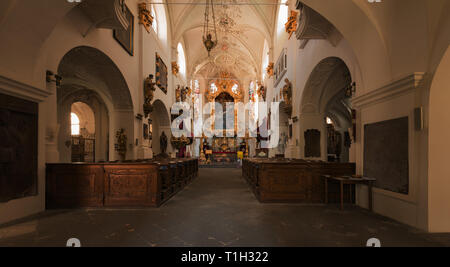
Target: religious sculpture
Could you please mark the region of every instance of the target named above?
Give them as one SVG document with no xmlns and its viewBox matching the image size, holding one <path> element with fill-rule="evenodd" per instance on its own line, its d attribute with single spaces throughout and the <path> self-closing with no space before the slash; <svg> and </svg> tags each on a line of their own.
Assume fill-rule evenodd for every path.
<svg viewBox="0 0 450 267">
<path fill-rule="evenodd" d="M 188 87 L 183 87 L 181 90 L 181 102 L 185 102 L 187 98 L 188 94 L 190 90 Z"/>
<path fill-rule="evenodd" d="M 286 78 L 285 81 L 286 84 L 284 86 L 282 92 L 283 97 L 286 104 L 287 105 L 292 105 L 292 83 L 288 80 L 290 79 Z"/>
<path fill-rule="evenodd" d="M 287 137 L 286 133 L 282 132 L 284 133 L 281 133 L 279 140 L 278 152 L 283 155 L 285 154 L 285 150 L 287 142 Z"/>
<path fill-rule="evenodd" d="M 144 106 L 143 104 L 144 110 L 144 112 L 146 119 L 153 110 L 153 107 L 151 103 L 154 97 L 154 93 L 156 89 L 155 87 L 156 83 L 154 82 L 153 81 L 154 76 L 153 75 L 149 75 L 149 77 L 145 79 L 144 84 Z"/>
<path fill-rule="evenodd" d="M 181 102 L 181 94 L 182 92 L 181 87 L 182 86 L 178 85 L 175 91 L 176 101 L 177 102 Z"/>
<path fill-rule="evenodd" d="M 175 61 L 173 62 L 172 63 L 172 71 L 173 75 L 177 76 L 179 72 L 179 66 L 177 62 Z"/>
<path fill-rule="evenodd" d="M 168 142 L 167 136 L 166 135 L 164 131 L 163 131 L 160 137 L 160 150 L 162 155 L 166 155 L 167 148 Z"/>
<path fill-rule="evenodd" d="M 258 96 L 262 98 L 265 102 L 266 100 L 266 88 L 262 85 L 260 85 L 258 91 Z"/>
<path fill-rule="evenodd" d="M 267 69 L 266 67 L 267 74 L 269 78 L 273 76 L 274 74 L 274 64 L 272 61 L 270 64 L 269 62 Z"/>
<path fill-rule="evenodd" d="M 123 128 L 120 128 L 116 133 L 116 138 L 117 142 L 115 146 L 115 149 L 118 153 L 121 158 L 122 161 L 125 160 L 127 149 L 127 137 Z"/>
<path fill-rule="evenodd" d="M 147 4 L 145 3 L 141 3 L 138 5 L 139 11 L 139 23 L 142 24 L 147 31 L 149 33 L 150 33 L 150 29 L 153 23 L 154 18 L 153 17 L 151 14 L 151 13 L 147 8 Z"/>
<path fill-rule="evenodd" d="M 291 11 L 290 15 L 288 19 L 288 21 L 285 25 L 286 32 L 289 34 L 289 39 L 291 38 L 292 34 L 296 31 L 298 26 L 297 19 L 298 12 L 294 11 Z"/>
</svg>

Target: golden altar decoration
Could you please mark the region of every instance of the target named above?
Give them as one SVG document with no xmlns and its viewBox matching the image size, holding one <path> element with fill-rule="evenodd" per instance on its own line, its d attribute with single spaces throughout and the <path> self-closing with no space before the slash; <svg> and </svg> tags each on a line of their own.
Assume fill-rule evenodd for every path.
<svg viewBox="0 0 450 267">
<path fill-rule="evenodd" d="M 226 72 L 221 72 L 220 74 L 220 78 L 218 79 L 214 82 L 217 87 L 217 91 L 213 93 L 210 92 L 206 95 L 208 102 L 213 102 L 221 93 L 225 92 L 227 93 L 234 98 L 235 103 L 239 102 L 243 102 L 244 95 L 242 94 L 240 83 L 236 80 L 232 78 L 231 74 L 230 74 Z M 233 90 L 233 85 L 234 87 L 237 83 L 238 89 L 235 93 Z"/>
<path fill-rule="evenodd" d="M 173 75 L 177 76 L 179 72 L 180 67 L 179 66 L 177 62 L 175 61 L 174 61 L 170 64 L 172 64 L 172 71 Z"/>
</svg>

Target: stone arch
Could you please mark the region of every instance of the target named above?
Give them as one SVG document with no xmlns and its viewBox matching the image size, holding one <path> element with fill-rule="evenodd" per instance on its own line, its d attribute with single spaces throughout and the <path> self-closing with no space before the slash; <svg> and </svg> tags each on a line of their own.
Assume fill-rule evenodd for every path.
<svg viewBox="0 0 450 267">
<path fill-rule="evenodd" d="M 329 132 L 336 133 L 339 141 L 336 146 L 337 156 L 341 161 L 348 161 L 350 157 L 349 148 L 344 146 L 344 137 L 349 135 L 348 130 L 350 127 L 352 118 L 351 111 L 351 104 L 349 99 L 346 95 L 346 90 L 353 82 L 351 73 L 345 62 L 341 59 L 337 57 L 328 57 L 319 62 L 314 68 L 309 77 L 304 88 L 300 106 L 300 139 L 305 149 L 304 157 L 326 160 L 330 150 Z M 320 141 L 315 137 L 313 142 L 304 135 L 312 130 L 320 132 Z M 327 125 L 325 118 L 330 117 L 334 122 L 333 126 Z M 315 152 L 313 156 L 308 152 L 311 148 L 315 151 L 320 151 L 320 155 Z"/>
<path fill-rule="evenodd" d="M 106 120 L 109 122 L 101 127 L 106 127 L 102 136 L 102 143 L 107 142 L 106 147 L 98 151 L 107 151 L 97 160 L 114 160 L 119 159 L 119 155 L 115 151 L 114 147 L 115 141 L 115 133 L 123 127 L 130 143 L 134 141 L 134 118 L 133 105 L 130 91 L 124 77 L 116 65 L 111 58 L 96 48 L 85 46 L 80 46 L 72 49 L 63 56 L 58 67 L 58 73 L 62 78 L 62 83 L 57 92 L 58 98 L 58 117 L 61 127 L 59 149 L 67 154 L 66 148 L 67 136 L 68 131 L 64 128 L 66 124 L 67 116 L 67 109 L 73 103 L 72 100 L 84 97 L 86 102 L 94 102 L 90 104 L 99 106 L 98 111 L 102 114 L 107 112 L 109 118 L 97 119 L 101 122 Z M 130 144 L 127 154 L 127 158 L 134 158 L 134 153 L 130 150 L 134 147 Z M 61 161 L 67 161 L 67 158 L 61 157 Z"/>
<path fill-rule="evenodd" d="M 109 158 L 109 148 L 108 144 L 109 128 L 109 113 L 105 104 L 100 96 L 92 90 L 79 88 L 81 89 L 71 91 L 68 95 L 58 98 L 57 112 L 58 114 L 58 125 L 60 125 L 60 129 L 58 141 L 59 153 L 61 162 L 71 162 L 71 129 L 70 114 L 72 110 L 72 105 L 75 103 L 80 102 L 85 104 L 91 108 L 94 114 L 95 122 L 95 157 L 96 161 L 107 161 Z"/>
<path fill-rule="evenodd" d="M 302 2 L 320 14 L 330 22 L 343 36 L 348 42 L 354 52 L 361 69 L 361 73 L 365 84 L 372 87 L 368 88 L 364 87 L 360 88 L 361 93 L 365 93 L 381 86 L 392 79 L 392 73 L 387 46 L 385 42 L 384 37 L 376 20 L 361 1 L 354 0 L 352 1 L 338 1 L 328 0 L 324 1 L 302 0 Z M 354 25 L 358 25 L 357 30 Z"/>
<path fill-rule="evenodd" d="M 167 154 L 171 151 L 170 149 L 171 125 L 170 115 L 165 105 L 161 100 L 158 99 L 153 102 L 153 111 L 151 115 L 153 132 L 152 135 L 152 149 L 154 156 L 161 154 L 160 143 L 160 138 L 163 131 L 167 137 L 169 142 L 168 141 Z"/>
</svg>

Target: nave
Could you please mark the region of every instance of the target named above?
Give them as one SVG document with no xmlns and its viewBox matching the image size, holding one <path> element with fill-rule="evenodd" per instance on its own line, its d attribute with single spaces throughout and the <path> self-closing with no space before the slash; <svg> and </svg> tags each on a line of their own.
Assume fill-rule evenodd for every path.
<svg viewBox="0 0 450 267">
<path fill-rule="evenodd" d="M 365 246 L 368 239 L 374 237 L 380 238 L 383 246 L 450 246 L 450 234 L 429 234 L 394 221 L 388 218 L 376 215 L 356 206 L 346 206 L 342 212 L 337 205 L 262 204 L 257 201 L 243 177 L 240 169 L 220 169 L 200 168 L 198 177 L 182 191 L 159 208 L 145 209 L 98 209 L 54 210 L 46 211 L 38 215 L 0 226 L 0 246 L 41 246 L 64 247 L 69 238 L 78 238 L 85 247 L 135 246 L 144 247 L 239 247 L 292 246 L 296 247 L 311 246 Z"/>
</svg>

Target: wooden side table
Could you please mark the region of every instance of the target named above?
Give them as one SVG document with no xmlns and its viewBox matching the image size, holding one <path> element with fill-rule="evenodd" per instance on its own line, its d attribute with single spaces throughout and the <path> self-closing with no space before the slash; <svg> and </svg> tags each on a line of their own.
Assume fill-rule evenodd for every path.
<svg viewBox="0 0 450 267">
<path fill-rule="evenodd" d="M 344 207 L 344 185 L 352 185 L 363 184 L 368 186 L 368 195 L 369 207 L 369 211 L 373 211 L 373 190 L 372 192 L 373 185 L 376 180 L 377 179 L 369 178 L 365 178 L 367 177 L 362 178 L 340 177 L 336 177 L 328 175 L 324 175 L 325 187 L 325 203 L 328 204 L 328 180 L 332 180 L 336 181 L 340 183 L 340 207 L 342 211 Z"/>
</svg>

